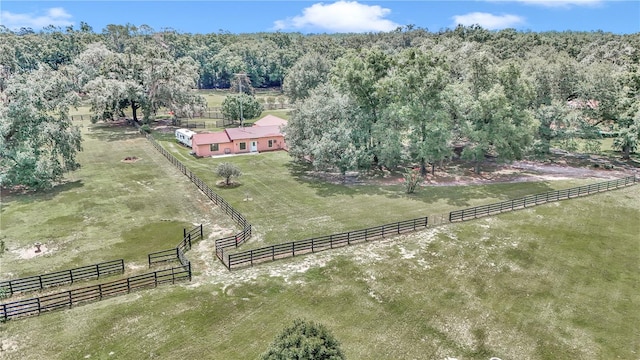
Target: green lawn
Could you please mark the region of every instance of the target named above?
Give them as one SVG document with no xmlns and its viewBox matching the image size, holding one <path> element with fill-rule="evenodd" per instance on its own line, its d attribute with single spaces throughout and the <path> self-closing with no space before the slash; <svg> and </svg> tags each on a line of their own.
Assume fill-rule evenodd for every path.
<svg viewBox="0 0 640 360">
<path fill-rule="evenodd" d="M 637 291 L 640 202 L 640 192 L 632 188 L 532 208 L 527 210 L 442 227 L 410 235 L 264 265 L 232 273 L 219 270 L 195 278 L 193 283 L 144 291 L 30 319 L 11 321 L 0 327 L 5 359 L 137 359 L 141 358 L 170 359 L 181 358 L 254 359 L 266 348 L 275 335 L 295 318 L 302 317 L 324 323 L 340 342 L 348 359 L 490 359 L 633 359 L 637 357 L 640 296 Z M 195 259 L 202 255 L 196 248 L 188 255 Z"/>
<path fill-rule="evenodd" d="M 0 230 L 8 251 L 0 260 L 2 278 L 19 277 L 70 268 L 123 257 L 126 262 L 145 263 L 147 253 L 173 247 L 181 240 L 183 227 L 192 228 L 196 223 L 221 224 L 233 228 L 232 224 L 217 208 L 209 206 L 208 200 L 180 173 L 175 170 L 134 128 L 105 125 L 90 125 L 88 121 L 83 121 L 83 150 L 79 155 L 81 169 L 69 175 L 65 183 L 48 192 L 25 194 L 2 195 Z M 49 250 L 38 256 L 31 256 L 34 242 L 41 242 Z M 122 162 L 129 155 L 140 159 L 133 163 Z"/>
<path fill-rule="evenodd" d="M 162 143 L 181 161 L 242 213 L 254 227 L 254 236 L 244 248 L 249 248 L 369 227 L 409 219 L 445 213 L 456 209 L 494 202 L 581 184 L 588 182 L 584 180 L 529 183 L 517 183 L 474 186 L 443 186 L 422 188 L 416 194 L 406 195 L 401 184 L 380 186 L 364 185 L 349 186 L 306 178 L 304 171 L 308 169 L 303 165 L 293 163 L 287 152 L 275 152 L 231 157 L 195 159 L 188 154 L 188 149 L 176 145 L 170 140 Z M 214 169 L 220 162 L 233 162 L 244 172 L 240 179 L 241 186 L 233 188 L 218 188 L 214 186 L 219 179 L 215 176 Z"/>
<path fill-rule="evenodd" d="M 640 307 L 638 253 L 640 246 L 640 193 L 637 186 L 468 222 L 453 224 L 399 237 L 266 264 L 229 273 L 213 255 L 213 238 L 231 230 L 232 223 L 132 129 L 84 123 L 83 168 L 69 176 L 68 183 L 48 193 L 3 196 L 0 231 L 10 250 L 0 261 L 2 274 L 27 275 L 122 257 L 143 266 L 149 250 L 174 245 L 184 226 L 205 223 L 205 239 L 187 253 L 195 269 L 193 282 L 143 291 L 32 318 L 0 324 L 0 359 L 173 359 L 178 358 L 255 359 L 293 318 L 303 317 L 325 324 L 340 342 L 348 359 L 490 359 L 635 359 L 640 349 L 637 337 Z M 456 187 L 428 187 L 409 197 L 399 186 L 342 186 L 305 178 L 302 168 L 289 162 L 286 152 L 225 158 L 238 164 L 244 173 L 239 188 L 216 190 L 244 214 L 255 227 L 256 235 L 244 248 L 363 227 L 581 184 L 588 180 Z M 186 149 L 167 139 L 165 146 L 214 188 L 213 168 L 221 159 L 194 159 Z M 15 251 L 30 246 L 38 238 L 55 250 L 48 255 L 21 260 Z M 122 163 L 124 156 L 140 157 L 136 163 Z"/>
</svg>

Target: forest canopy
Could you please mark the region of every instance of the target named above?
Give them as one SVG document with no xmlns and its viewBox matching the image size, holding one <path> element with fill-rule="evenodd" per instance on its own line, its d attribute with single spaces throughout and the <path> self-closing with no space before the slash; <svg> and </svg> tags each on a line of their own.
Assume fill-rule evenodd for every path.
<svg viewBox="0 0 640 360">
<path fill-rule="evenodd" d="M 595 140 L 605 135 L 615 138 L 614 144 L 626 158 L 638 148 L 640 125 L 640 33 L 623 35 L 601 32 L 531 32 L 508 29 L 492 32 L 477 26 L 460 26 L 435 32 L 407 25 L 390 32 L 355 34 L 328 34 L 270 33 L 234 34 L 223 32 L 204 34 L 181 33 L 171 29 L 155 30 L 145 25 L 109 25 L 99 33 L 83 22 L 79 28 L 50 26 L 38 32 L 25 28 L 14 32 L 0 25 L 0 165 L 4 181 L 19 168 L 44 170 L 52 181 L 76 167 L 75 152 L 80 150 L 78 134 L 66 120 L 67 108 L 81 101 L 91 106 L 96 121 L 116 117 L 126 108 L 140 111 L 143 121 L 148 121 L 162 107 L 187 118 L 205 105 L 194 89 L 230 88 L 236 75 L 242 72 L 253 88 L 281 87 L 295 107 L 286 131 L 292 157 L 312 160 L 316 168 L 341 170 L 419 165 L 424 174 L 430 166 L 450 159 L 454 150 L 461 149 L 461 156 L 479 164 L 487 155 L 505 161 L 549 153 L 552 141 L 574 146 L 578 139 L 597 146 Z M 42 130 L 62 129 L 47 151 L 28 154 L 24 151 L 38 140 L 24 138 L 24 125 L 38 123 Z M 11 102 L 30 92 L 45 98 L 31 102 L 27 113 Z M 36 91 L 37 83 L 26 79 L 44 77 L 57 83 L 57 92 Z"/>
</svg>

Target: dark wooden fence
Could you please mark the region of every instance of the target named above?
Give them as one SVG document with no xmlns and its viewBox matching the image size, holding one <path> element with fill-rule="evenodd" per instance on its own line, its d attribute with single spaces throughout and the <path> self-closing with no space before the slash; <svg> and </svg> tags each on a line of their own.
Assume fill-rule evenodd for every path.
<svg viewBox="0 0 640 360">
<path fill-rule="evenodd" d="M 183 266 L 187 266 L 188 261 L 184 255 L 185 252 L 191 249 L 192 241 L 197 241 L 203 239 L 203 226 L 201 224 L 188 231 L 187 229 L 183 229 L 183 240 L 174 248 L 169 249 L 148 254 L 148 260 L 149 268 L 156 264 L 178 260 Z"/>
<path fill-rule="evenodd" d="M 16 293 L 40 290 L 50 287 L 72 284 L 77 281 L 82 280 L 98 279 L 102 276 L 120 273 L 124 273 L 124 261 L 119 259 L 81 267 L 50 273 L 0 282 L 0 291 L 6 296 L 11 296 Z"/>
<path fill-rule="evenodd" d="M 525 208 L 541 204 L 588 195 L 634 184 L 637 181 L 634 175 L 624 178 L 561 190 L 547 192 L 492 204 L 479 206 L 450 212 L 449 217 L 449 222 L 463 221 L 493 214 Z"/>
<path fill-rule="evenodd" d="M 418 218 L 354 231 L 324 236 L 269 246 L 228 255 L 226 259 L 222 259 L 229 270 L 242 267 L 251 266 L 257 263 L 291 257 L 308 253 L 313 253 L 382 238 L 386 236 L 392 236 L 425 228 L 429 225 L 428 217 Z"/>
<path fill-rule="evenodd" d="M 191 269 L 189 264 L 187 270 L 182 266 L 138 275 L 115 281 L 84 287 L 48 295 L 2 304 L 0 306 L 0 320 L 4 321 L 21 317 L 33 316 L 38 315 L 44 312 L 67 308 L 82 303 L 101 300 L 108 297 L 116 296 L 130 293 L 131 291 L 148 288 L 152 288 L 164 284 L 174 284 L 179 281 L 191 280 Z"/>
</svg>

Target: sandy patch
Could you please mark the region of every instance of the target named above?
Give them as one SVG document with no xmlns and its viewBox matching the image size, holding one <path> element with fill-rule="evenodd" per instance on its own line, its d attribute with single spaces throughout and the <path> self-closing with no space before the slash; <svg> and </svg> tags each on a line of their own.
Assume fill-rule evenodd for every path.
<svg viewBox="0 0 640 360">
<path fill-rule="evenodd" d="M 53 248 L 49 248 L 46 244 L 41 244 L 38 252 L 36 246 L 31 246 L 17 249 L 12 251 L 18 258 L 23 259 L 29 259 L 47 254 L 53 253 L 57 249 Z"/>
</svg>

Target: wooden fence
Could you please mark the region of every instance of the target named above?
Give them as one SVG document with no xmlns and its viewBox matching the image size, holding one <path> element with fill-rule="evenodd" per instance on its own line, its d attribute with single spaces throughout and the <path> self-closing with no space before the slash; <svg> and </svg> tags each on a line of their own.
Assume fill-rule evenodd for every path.
<svg viewBox="0 0 640 360">
<path fill-rule="evenodd" d="M 98 279 L 102 276 L 120 273 L 124 273 L 124 263 L 123 259 L 119 259 L 81 267 L 50 273 L 0 282 L 0 291 L 7 296 L 11 296 L 16 293 L 40 290 L 50 287 L 72 284 L 76 281 L 83 280 Z"/>
<path fill-rule="evenodd" d="M 188 231 L 187 229 L 183 229 L 183 240 L 174 248 L 155 252 L 148 254 L 148 262 L 149 268 L 156 264 L 178 260 L 183 266 L 187 266 L 188 261 L 184 255 L 185 252 L 191 249 L 192 241 L 195 241 L 203 239 L 203 226 L 201 224 Z"/>
<path fill-rule="evenodd" d="M 120 295 L 127 294 L 132 291 L 147 288 L 152 288 L 164 284 L 174 284 L 179 281 L 187 280 L 191 280 L 191 269 L 189 264 L 187 270 L 183 266 L 175 268 L 166 269 L 144 274 L 138 275 L 115 281 L 84 287 L 48 295 L 2 304 L 0 306 L 0 320 L 4 321 L 21 317 L 34 316 L 46 312 L 60 309 L 69 308 L 75 305 L 82 303 L 101 300 L 105 298 Z"/>
<path fill-rule="evenodd" d="M 297 241 L 279 244 L 228 255 L 226 259 L 221 258 L 229 270 L 242 267 L 251 266 L 257 263 L 291 257 L 308 253 L 313 253 L 382 238 L 386 236 L 392 236 L 425 228 L 429 225 L 428 217 L 418 218 L 354 231 L 335 234 Z"/>
<path fill-rule="evenodd" d="M 634 175 L 624 178 L 561 190 L 526 196 L 521 198 L 459 210 L 456 210 L 449 213 L 449 222 L 463 221 L 493 214 L 525 208 L 541 204 L 588 195 L 634 184 L 637 181 Z"/>
</svg>

